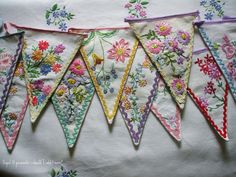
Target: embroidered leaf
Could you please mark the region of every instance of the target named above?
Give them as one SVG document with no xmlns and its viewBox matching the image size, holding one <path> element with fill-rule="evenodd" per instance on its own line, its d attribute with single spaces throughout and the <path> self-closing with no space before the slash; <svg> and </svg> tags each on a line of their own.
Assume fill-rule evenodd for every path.
<svg viewBox="0 0 236 177">
<path fill-rule="evenodd" d="M 142 1 L 141 3 L 142 5 L 146 5 L 150 3 L 147 1 Z"/>
<path fill-rule="evenodd" d="M 131 0 L 128 2 L 132 3 L 136 3 L 138 1 L 136 0 Z"/>
<path fill-rule="evenodd" d="M 52 11 L 58 10 L 57 9 L 58 5 L 56 4 L 55 3 L 52 7 Z"/>
</svg>

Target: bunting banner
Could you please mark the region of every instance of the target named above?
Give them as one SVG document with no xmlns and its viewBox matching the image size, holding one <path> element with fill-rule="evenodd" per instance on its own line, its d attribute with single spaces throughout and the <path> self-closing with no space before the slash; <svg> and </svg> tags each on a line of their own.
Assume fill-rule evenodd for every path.
<svg viewBox="0 0 236 177">
<path fill-rule="evenodd" d="M 67 142 L 69 148 L 73 147 L 76 141 L 81 127 L 93 97 L 95 90 L 85 65 L 80 55 L 76 56 L 60 83 L 52 97 L 52 102 L 54 106 L 56 113 L 64 131 Z"/>
<path fill-rule="evenodd" d="M 147 119 L 150 111 L 154 96 L 155 96 L 158 82 L 160 78 L 158 73 L 157 73 L 156 69 L 152 64 L 142 47 L 138 47 L 136 54 L 134 58 L 134 61 L 129 74 L 122 96 L 120 104 L 120 110 L 128 129 L 132 139 L 134 145 L 139 145 L 144 128 Z"/>
<path fill-rule="evenodd" d="M 166 85 L 162 79 L 161 78 L 158 84 L 157 91 L 157 92 L 154 98 L 153 103 L 151 109 L 154 114 L 159 120 L 164 127 L 172 137 L 178 141 L 181 141 L 181 114 L 180 110 L 178 106 L 169 92 L 168 87 L 167 89 Z"/>
<path fill-rule="evenodd" d="M 222 21 L 201 22 L 197 23 L 201 35 L 204 41 L 210 50 L 220 68 L 226 79 L 228 83 L 233 96 L 235 101 L 236 101 L 236 18 L 231 18 L 233 19 L 220 20 Z"/>
<path fill-rule="evenodd" d="M 46 105 L 49 99 L 52 95 L 61 80 L 67 69 L 80 47 L 83 37 L 82 35 L 73 34 L 61 32 L 46 31 L 40 30 L 22 28 L 25 32 L 25 39 L 23 51 L 23 57 L 27 90 L 29 95 L 30 103 L 30 109 L 31 121 L 35 122 Z"/>
<path fill-rule="evenodd" d="M 193 22 L 198 14 L 198 11 L 193 13 L 183 14 L 164 17 L 155 18 L 139 19 L 126 19 L 127 22 L 129 22 L 131 27 L 142 44 L 146 52 L 150 58 L 157 68 L 165 82 L 169 88 L 173 97 L 181 109 L 183 109 L 185 104 L 186 99 L 187 87 L 190 73 L 192 53 L 194 32 Z"/>
<path fill-rule="evenodd" d="M 17 65 L 10 88 L 6 103 L 4 107 L 1 115 L 0 124 L 0 129 L 8 149 L 10 151 L 12 150 L 15 142 L 19 133 L 24 117 L 27 108 L 28 102 L 28 98 L 27 94 L 25 81 L 24 76 L 23 64 L 23 60 L 20 60 L 20 61 Z"/>
<path fill-rule="evenodd" d="M 81 49 L 81 53 L 83 57 L 100 100 L 106 116 L 108 123 L 112 124 L 113 120 L 116 115 L 123 89 L 129 73 L 138 44 L 134 34 L 129 28 L 113 28 L 111 29 L 100 29 L 90 30 L 88 36 L 83 45 Z"/>
<path fill-rule="evenodd" d="M 188 92 L 191 97 L 205 117 L 206 119 L 212 127 L 224 140 L 228 140 L 227 127 L 227 99 L 229 87 L 225 79 L 222 74 L 222 73 L 208 49 L 204 49 L 194 52 L 193 57 L 193 62 L 191 74 L 189 84 Z"/>
<path fill-rule="evenodd" d="M 8 93 L 12 80 L 17 62 L 22 49 L 23 41 L 23 33 L 21 32 L 22 33 L 17 33 L 9 35 L 1 36 L 0 39 L 0 115 L 1 113 L 6 101 Z"/>
</svg>

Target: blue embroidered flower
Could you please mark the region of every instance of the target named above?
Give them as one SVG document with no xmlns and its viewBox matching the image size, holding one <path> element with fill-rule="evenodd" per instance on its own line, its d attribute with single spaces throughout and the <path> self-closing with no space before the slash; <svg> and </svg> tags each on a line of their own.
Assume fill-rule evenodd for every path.
<svg viewBox="0 0 236 177">
<path fill-rule="evenodd" d="M 60 13 L 61 18 L 62 17 L 66 17 L 67 16 L 67 12 L 65 10 L 61 10 Z"/>
<path fill-rule="evenodd" d="M 51 66 L 48 64 L 42 64 L 40 68 L 40 72 L 44 75 L 46 75 L 51 72 Z"/>
<path fill-rule="evenodd" d="M 211 6 L 215 6 L 216 3 L 218 3 L 214 0 L 210 0 L 210 4 Z"/>
<path fill-rule="evenodd" d="M 63 23 L 63 22 L 59 24 L 59 29 L 62 31 L 66 31 L 67 27 L 66 23 Z"/>
<path fill-rule="evenodd" d="M 212 20 L 213 16 L 213 14 L 211 13 L 206 13 L 205 15 L 205 19 L 208 20 Z"/>
<path fill-rule="evenodd" d="M 203 6 L 208 2 L 206 0 L 202 0 L 200 3 L 201 6 Z"/>
<path fill-rule="evenodd" d="M 42 104 L 46 98 L 47 97 L 43 94 L 39 96 L 38 99 L 39 104 Z"/>
<path fill-rule="evenodd" d="M 54 13 L 53 11 L 53 16 L 54 18 L 58 18 L 59 16 L 59 12 L 55 11 Z"/>
<path fill-rule="evenodd" d="M 219 11 L 220 11 L 222 7 L 220 6 L 222 5 L 216 4 L 215 7 L 216 10 Z"/>
<path fill-rule="evenodd" d="M 51 18 L 47 19 L 47 24 L 50 25 L 51 23 L 51 19 L 49 19 Z"/>
</svg>

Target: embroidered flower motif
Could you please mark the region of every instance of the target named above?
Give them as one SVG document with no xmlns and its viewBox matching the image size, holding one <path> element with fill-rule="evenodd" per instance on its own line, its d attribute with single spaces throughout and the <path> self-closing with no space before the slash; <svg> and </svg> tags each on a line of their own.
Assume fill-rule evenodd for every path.
<svg viewBox="0 0 236 177">
<path fill-rule="evenodd" d="M 77 58 L 78 59 L 75 59 L 69 69 L 70 69 L 71 72 L 77 75 L 83 75 L 85 71 L 85 67 L 83 61 L 82 63 L 81 59 Z"/>
<path fill-rule="evenodd" d="M 207 20 L 214 20 L 212 19 L 218 16 L 219 17 L 223 17 L 224 15 L 224 11 L 223 7 L 225 6 L 226 2 L 223 0 L 201 0 L 199 5 L 203 7 L 205 12 L 204 14 L 204 18 Z"/>
<path fill-rule="evenodd" d="M 131 109 L 131 103 L 129 101 L 125 101 L 123 104 L 123 105 L 126 111 L 127 110 Z"/>
<path fill-rule="evenodd" d="M 200 98 L 201 106 L 202 106 L 207 110 L 208 105 L 209 107 L 208 99 L 207 101 L 206 97 L 201 96 Z"/>
<path fill-rule="evenodd" d="M 67 96 L 69 91 L 68 89 L 65 85 L 61 85 L 57 88 L 56 93 L 56 95 L 59 102 L 63 102 L 66 98 L 66 94 Z"/>
<path fill-rule="evenodd" d="M 44 81 L 42 80 L 37 80 L 33 82 L 33 89 L 41 90 L 42 89 L 44 85 Z"/>
<path fill-rule="evenodd" d="M 10 96 L 11 95 L 15 95 L 16 94 L 18 90 L 16 86 L 12 85 L 11 86 L 11 87 L 9 91 Z"/>
<path fill-rule="evenodd" d="M 42 64 L 40 67 L 40 72 L 44 75 L 46 75 L 51 72 L 51 65 L 47 64 Z"/>
<path fill-rule="evenodd" d="M 155 32 L 156 31 L 158 35 L 164 36 L 168 36 L 171 32 L 172 27 L 166 22 L 162 21 L 162 22 L 157 23 L 155 28 Z"/>
<path fill-rule="evenodd" d="M 53 63 L 52 70 L 53 72 L 58 73 L 62 70 L 61 69 L 62 65 L 57 63 L 55 63 L 54 65 Z"/>
<path fill-rule="evenodd" d="M 46 12 L 45 16 L 47 25 L 51 25 L 51 24 L 58 27 L 61 31 L 66 31 L 67 29 L 67 22 L 68 22 L 73 19 L 75 15 L 71 13 L 67 12 L 66 8 L 64 5 L 62 8 L 57 5 L 59 4 L 54 4 L 52 7 L 52 8 L 46 10 Z"/>
<path fill-rule="evenodd" d="M 0 56 L 0 71 L 7 69 L 11 64 L 13 59 L 13 56 L 7 53 L 1 53 Z"/>
<path fill-rule="evenodd" d="M 77 77 L 72 74 L 68 75 L 67 75 L 64 81 L 65 84 L 70 88 L 74 87 L 78 85 Z"/>
<path fill-rule="evenodd" d="M 145 87 L 147 85 L 147 81 L 145 80 L 139 80 L 139 82 L 138 82 L 140 87 Z"/>
<path fill-rule="evenodd" d="M 93 53 L 92 56 L 94 63 L 95 66 L 100 64 L 105 60 L 97 55 L 98 54 Z"/>
<path fill-rule="evenodd" d="M 128 0 L 130 1 L 123 6 L 128 9 L 128 13 L 131 15 L 127 18 L 146 18 L 147 16 L 146 9 L 148 4 L 149 4 L 148 0 Z"/>
<path fill-rule="evenodd" d="M 24 76 L 23 63 L 24 62 L 20 62 L 17 66 L 14 74 L 15 77 L 21 77 L 19 78 L 24 77 L 23 74 Z"/>
<path fill-rule="evenodd" d="M 43 55 L 43 52 L 40 50 L 35 50 L 32 54 L 32 59 L 36 61 L 37 62 L 41 60 Z"/>
<path fill-rule="evenodd" d="M 172 88 L 176 91 L 174 92 L 178 95 L 182 95 L 184 92 L 185 88 L 185 84 L 183 80 L 181 79 L 174 79 L 172 82 Z"/>
<path fill-rule="evenodd" d="M 210 82 L 207 82 L 207 86 L 204 88 L 204 92 L 208 94 L 215 94 L 216 88 L 215 89 L 214 84 L 211 80 Z"/>
<path fill-rule="evenodd" d="M 39 49 L 43 51 L 48 49 L 49 45 L 50 44 L 46 41 L 42 41 L 44 40 L 40 41 L 39 41 L 38 45 Z"/>
<path fill-rule="evenodd" d="M 178 41 L 177 43 L 176 39 L 168 38 L 165 40 L 165 46 L 168 50 L 173 51 L 177 50 L 178 48 Z"/>
<path fill-rule="evenodd" d="M 146 45 L 149 51 L 154 54 L 158 54 L 162 49 L 163 45 L 163 43 L 155 39 L 156 40 L 151 40 L 146 42 Z"/>
<path fill-rule="evenodd" d="M 126 87 L 124 88 L 124 92 L 127 96 L 128 95 L 132 92 L 132 88 L 130 87 Z"/>
<path fill-rule="evenodd" d="M 188 32 L 185 32 L 181 30 L 181 31 L 178 32 L 178 37 L 177 38 L 180 43 L 184 45 L 188 45 L 190 41 L 190 36 Z"/>
<path fill-rule="evenodd" d="M 42 91 L 45 95 L 49 95 L 52 89 L 50 85 L 44 85 L 42 89 Z"/>
<path fill-rule="evenodd" d="M 35 96 L 33 96 L 32 99 L 32 104 L 33 106 L 37 106 L 38 102 L 38 98 Z"/>
<path fill-rule="evenodd" d="M 229 60 L 233 58 L 235 55 L 236 57 L 236 47 L 234 47 L 232 43 L 230 41 L 227 35 L 226 34 L 223 38 L 224 42 L 222 45 L 222 50 L 225 54 L 227 59 L 229 59 Z"/>
<path fill-rule="evenodd" d="M 64 48 L 63 44 L 60 44 L 56 46 L 54 50 L 54 53 L 57 54 L 63 53 L 64 49 L 65 51 L 65 46 Z"/>
<path fill-rule="evenodd" d="M 109 50 L 108 51 L 108 56 L 107 58 L 111 59 L 115 59 L 118 63 L 120 60 L 123 64 L 125 62 L 125 58 L 129 57 L 130 55 L 131 48 L 130 50 L 129 45 L 130 44 L 123 39 L 120 39 L 120 41 L 114 43 L 116 44 L 113 44 L 113 48 Z"/>
</svg>

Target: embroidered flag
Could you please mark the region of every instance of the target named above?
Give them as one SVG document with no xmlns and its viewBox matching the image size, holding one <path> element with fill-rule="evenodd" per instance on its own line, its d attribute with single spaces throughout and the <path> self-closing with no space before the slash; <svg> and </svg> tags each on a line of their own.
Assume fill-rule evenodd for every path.
<svg viewBox="0 0 236 177">
<path fill-rule="evenodd" d="M 223 139 L 228 140 L 227 127 L 227 105 L 228 85 L 226 81 L 216 63 L 213 57 L 207 49 L 205 49 L 194 52 L 192 69 L 190 77 L 188 92 L 194 101 L 209 123 L 217 132 Z"/>
<path fill-rule="evenodd" d="M 236 19 L 228 19 L 228 20 L 205 22 L 204 24 L 200 23 L 198 24 L 200 33 L 203 39 L 207 45 L 215 59 L 226 79 L 228 83 L 233 96 L 235 101 L 236 101 Z"/>
<path fill-rule="evenodd" d="M 83 47 L 81 48 L 81 52 L 86 64 L 92 80 L 99 97 L 106 116 L 109 124 L 112 124 L 114 118 L 117 112 L 118 107 L 119 103 L 125 83 L 127 79 L 129 70 L 130 70 L 137 47 L 138 43 L 133 33 L 130 29 L 124 28 L 126 29 L 106 29 L 94 30 L 89 33 L 88 37 L 85 41 Z"/>
<path fill-rule="evenodd" d="M 142 19 L 126 19 L 127 22 L 129 22 L 131 27 L 142 44 L 146 52 L 155 65 L 162 76 L 165 82 L 170 89 L 172 95 L 177 103 L 182 110 L 185 104 L 187 88 L 191 64 L 192 51 L 193 43 L 194 29 L 192 24 L 198 12 L 192 13 L 172 16 L 156 18 Z"/>
<path fill-rule="evenodd" d="M 120 110 L 129 131 L 134 145 L 139 145 L 144 128 L 147 119 L 149 114 L 154 96 L 156 94 L 157 86 L 159 79 L 159 75 L 156 70 L 156 69 L 149 60 L 148 56 L 147 56 L 142 47 L 138 47 L 133 64 L 130 71 L 123 93 L 120 104 Z"/>
<path fill-rule="evenodd" d="M 3 109 L 0 121 L 0 126 L 1 132 L 3 136 L 8 149 L 8 150 L 12 150 L 15 142 L 20 130 L 28 104 L 28 99 L 25 82 L 24 76 L 23 65 L 23 60 L 20 60 L 20 61 L 17 65 L 9 92 L 4 109 Z"/>
<path fill-rule="evenodd" d="M 19 56 L 21 52 L 23 41 L 23 33 L 16 33 L 11 35 L 1 36 L 0 39 L 0 115 L 4 106 L 7 96 L 12 80 L 15 69 Z"/>
<path fill-rule="evenodd" d="M 74 59 L 54 94 L 53 93 L 52 100 L 53 104 L 59 120 L 61 124 L 66 137 L 67 143 L 71 149 L 74 145 L 87 112 L 93 97 L 95 89 L 89 75 L 85 65 L 80 55 Z"/>
<path fill-rule="evenodd" d="M 79 35 L 72 34 L 60 32 L 53 32 L 38 30 L 24 29 L 25 33 L 25 42 L 23 52 L 23 56 L 25 73 L 27 88 L 29 96 L 30 102 L 30 109 L 31 121 L 34 123 L 48 102 L 49 99 L 57 87 L 66 70 L 77 52 L 81 44 L 83 37 Z"/>
<path fill-rule="evenodd" d="M 181 141 L 181 115 L 180 110 L 176 103 L 171 96 L 163 80 L 161 78 L 158 84 L 157 91 L 157 92 L 154 98 L 153 103 L 151 109 L 154 114 L 160 121 L 165 128 L 177 141 Z"/>
</svg>

